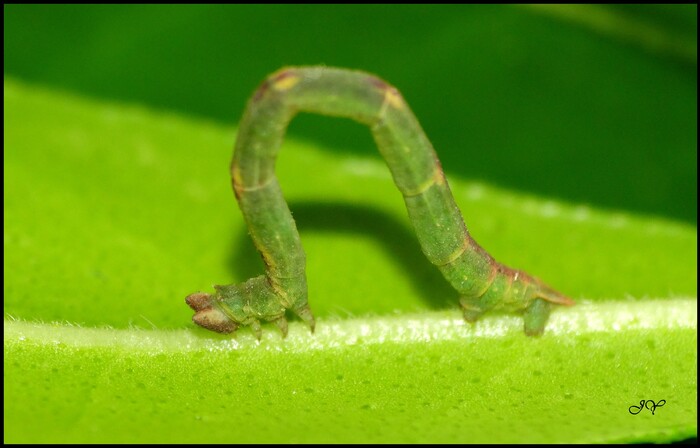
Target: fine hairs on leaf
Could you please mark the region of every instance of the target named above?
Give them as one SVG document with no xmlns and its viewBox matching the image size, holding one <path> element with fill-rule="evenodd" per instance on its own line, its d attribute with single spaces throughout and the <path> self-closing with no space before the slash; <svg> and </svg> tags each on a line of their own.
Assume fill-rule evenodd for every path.
<svg viewBox="0 0 700 448">
<path fill-rule="evenodd" d="M 291 321 L 287 340 L 268 330 L 259 343 L 250 331 L 239 331 L 233 338 L 194 328 L 180 297 L 216 278 L 242 280 L 251 276 L 238 260 L 258 262 L 245 225 L 232 202 L 225 172 L 233 129 L 225 125 L 61 93 L 5 79 L 5 270 L 4 406 L 5 441 L 11 443 L 392 443 L 537 443 L 674 441 L 697 434 L 697 228 L 670 220 L 571 204 L 450 176 L 450 188 L 473 233 L 493 255 L 545 277 L 577 299 L 577 306 L 554 311 L 542 338 L 524 337 L 520 316 L 490 313 L 473 325 L 465 324 L 450 295 L 451 287 L 421 254 L 394 183 L 378 157 L 341 159 L 326 147 L 288 137 L 276 171 L 305 242 L 310 296 L 320 324 L 312 336 L 303 323 Z M 647 410 L 633 417 L 626 409 L 642 400 L 667 401 L 653 416 Z M 387 225 L 358 225 L 350 218 L 377 217 L 371 209 L 383 209 Z M 349 204 L 357 213 L 318 213 L 338 211 L 334 204 Z M 358 160 L 370 170 L 351 169 L 349 160 Z M 395 229 L 400 238 L 391 246 L 384 242 Z M 343 308 L 355 317 L 329 318 Z M 150 329 L 139 315 L 147 316 L 159 329 Z"/>
</svg>

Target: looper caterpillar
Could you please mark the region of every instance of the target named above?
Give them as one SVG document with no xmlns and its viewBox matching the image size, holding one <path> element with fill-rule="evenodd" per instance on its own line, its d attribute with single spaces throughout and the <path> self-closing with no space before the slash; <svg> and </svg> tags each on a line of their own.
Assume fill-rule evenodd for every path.
<svg viewBox="0 0 700 448">
<path fill-rule="evenodd" d="M 511 269 L 496 261 L 471 238 L 453 198 L 434 149 L 398 90 L 377 77 L 360 71 L 322 67 L 292 67 L 281 69 L 267 78 L 250 99 L 240 125 L 231 166 L 233 189 L 253 240 L 266 265 L 266 273 L 237 285 L 214 286 L 216 294 L 192 293 L 185 300 L 196 313 L 192 319 L 200 326 L 222 333 L 234 332 L 239 326 L 250 325 L 257 337 L 261 337 L 261 321 L 274 321 L 286 337 L 287 331 L 286 310 L 290 309 L 304 320 L 313 332 L 315 321 L 308 303 L 304 253 L 296 226 L 275 176 L 275 161 L 288 125 L 297 112 L 310 112 L 353 119 L 370 127 L 379 150 L 391 172 L 395 183 L 403 195 L 409 215 L 424 253 L 458 292 L 465 320 L 474 323 L 484 312 L 494 309 L 523 312 L 525 334 L 538 335 L 543 333 L 552 305 L 574 305 L 573 301 L 523 271 Z"/>
</svg>

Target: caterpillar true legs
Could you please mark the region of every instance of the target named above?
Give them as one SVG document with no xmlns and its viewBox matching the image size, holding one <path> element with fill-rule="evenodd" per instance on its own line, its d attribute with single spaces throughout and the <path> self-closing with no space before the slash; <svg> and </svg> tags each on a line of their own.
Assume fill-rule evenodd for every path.
<svg viewBox="0 0 700 448">
<path fill-rule="evenodd" d="M 297 112 L 309 112 L 349 118 L 368 125 L 399 189 L 403 194 L 410 219 L 418 236 L 423 252 L 460 294 L 460 303 L 466 320 L 473 323 L 485 312 L 495 309 L 523 312 L 525 332 L 529 335 L 540 335 L 544 330 L 552 304 L 573 305 L 573 301 L 522 271 L 511 269 L 497 262 L 471 238 L 455 203 L 435 152 L 416 119 L 398 91 L 377 77 L 363 72 L 323 67 L 283 68 L 266 79 L 249 101 L 239 128 L 231 169 L 233 189 L 253 240 L 266 265 L 266 274 L 237 285 L 215 286 L 216 294 L 195 293 L 186 297 L 187 304 L 196 311 L 193 319 L 198 325 L 222 333 L 232 332 L 241 326 L 250 325 L 257 337 L 261 336 L 260 321 L 275 321 L 285 336 L 287 332 L 286 310 L 291 309 L 314 330 L 315 322 L 308 303 L 305 269 L 305 256 L 295 224 L 274 173 L 275 161 L 288 125 Z"/>
</svg>

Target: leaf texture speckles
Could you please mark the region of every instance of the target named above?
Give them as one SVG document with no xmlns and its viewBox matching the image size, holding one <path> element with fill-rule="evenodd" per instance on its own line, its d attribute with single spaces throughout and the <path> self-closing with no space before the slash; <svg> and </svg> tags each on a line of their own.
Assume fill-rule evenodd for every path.
<svg viewBox="0 0 700 448">
<path fill-rule="evenodd" d="M 226 171 L 235 129 L 124 105 L 86 100 L 6 80 L 4 178 L 5 442 L 518 442 L 672 441 L 697 433 L 696 228 L 685 224 L 557 202 L 450 177 L 450 185 L 475 237 L 498 259 L 538 273 L 570 292 L 580 306 L 552 314 L 552 332 L 535 341 L 523 336 L 517 316 L 492 316 L 472 328 L 462 322 L 453 292 L 420 252 L 398 193 L 377 159 L 344 159 L 306 142 L 286 141 L 279 165 L 279 179 L 303 238 L 308 261 L 309 290 L 318 320 L 317 335 L 312 337 L 295 321 L 285 342 L 272 331 L 258 344 L 250 332 L 242 331 L 233 339 L 196 329 L 182 300 L 194 287 L 209 288 L 211 278 L 245 279 L 263 270 L 232 200 Z M 627 408 L 643 399 L 667 400 L 653 415 L 629 415 Z"/>
</svg>

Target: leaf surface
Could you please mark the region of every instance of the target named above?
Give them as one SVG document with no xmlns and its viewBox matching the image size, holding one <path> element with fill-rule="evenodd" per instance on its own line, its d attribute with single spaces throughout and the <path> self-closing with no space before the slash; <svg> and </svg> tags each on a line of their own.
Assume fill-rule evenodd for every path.
<svg viewBox="0 0 700 448">
<path fill-rule="evenodd" d="M 289 339 L 283 341 L 269 324 L 259 345 L 246 328 L 234 336 L 219 336 L 194 327 L 183 297 L 197 290 L 210 290 L 213 283 L 238 282 L 263 271 L 230 190 L 228 164 L 236 130 L 215 123 L 151 111 L 141 107 L 81 99 L 5 79 L 4 192 L 5 442 L 565 442 L 666 441 L 692 436 L 697 432 L 697 228 L 655 217 L 609 212 L 509 191 L 452 176 L 445 165 L 452 190 L 474 238 L 499 260 L 532 273 L 578 301 L 577 307 L 557 310 L 543 338 L 525 338 L 519 316 L 491 315 L 471 328 L 461 320 L 455 293 L 421 253 L 399 194 L 380 158 L 340 156 L 308 142 L 288 139 L 277 164 L 279 179 L 298 225 L 307 255 L 310 302 L 318 321 L 318 334 L 311 336 L 300 322 L 292 323 Z M 628 408 L 643 399 L 667 402 L 652 413 L 629 414 Z"/>
</svg>

